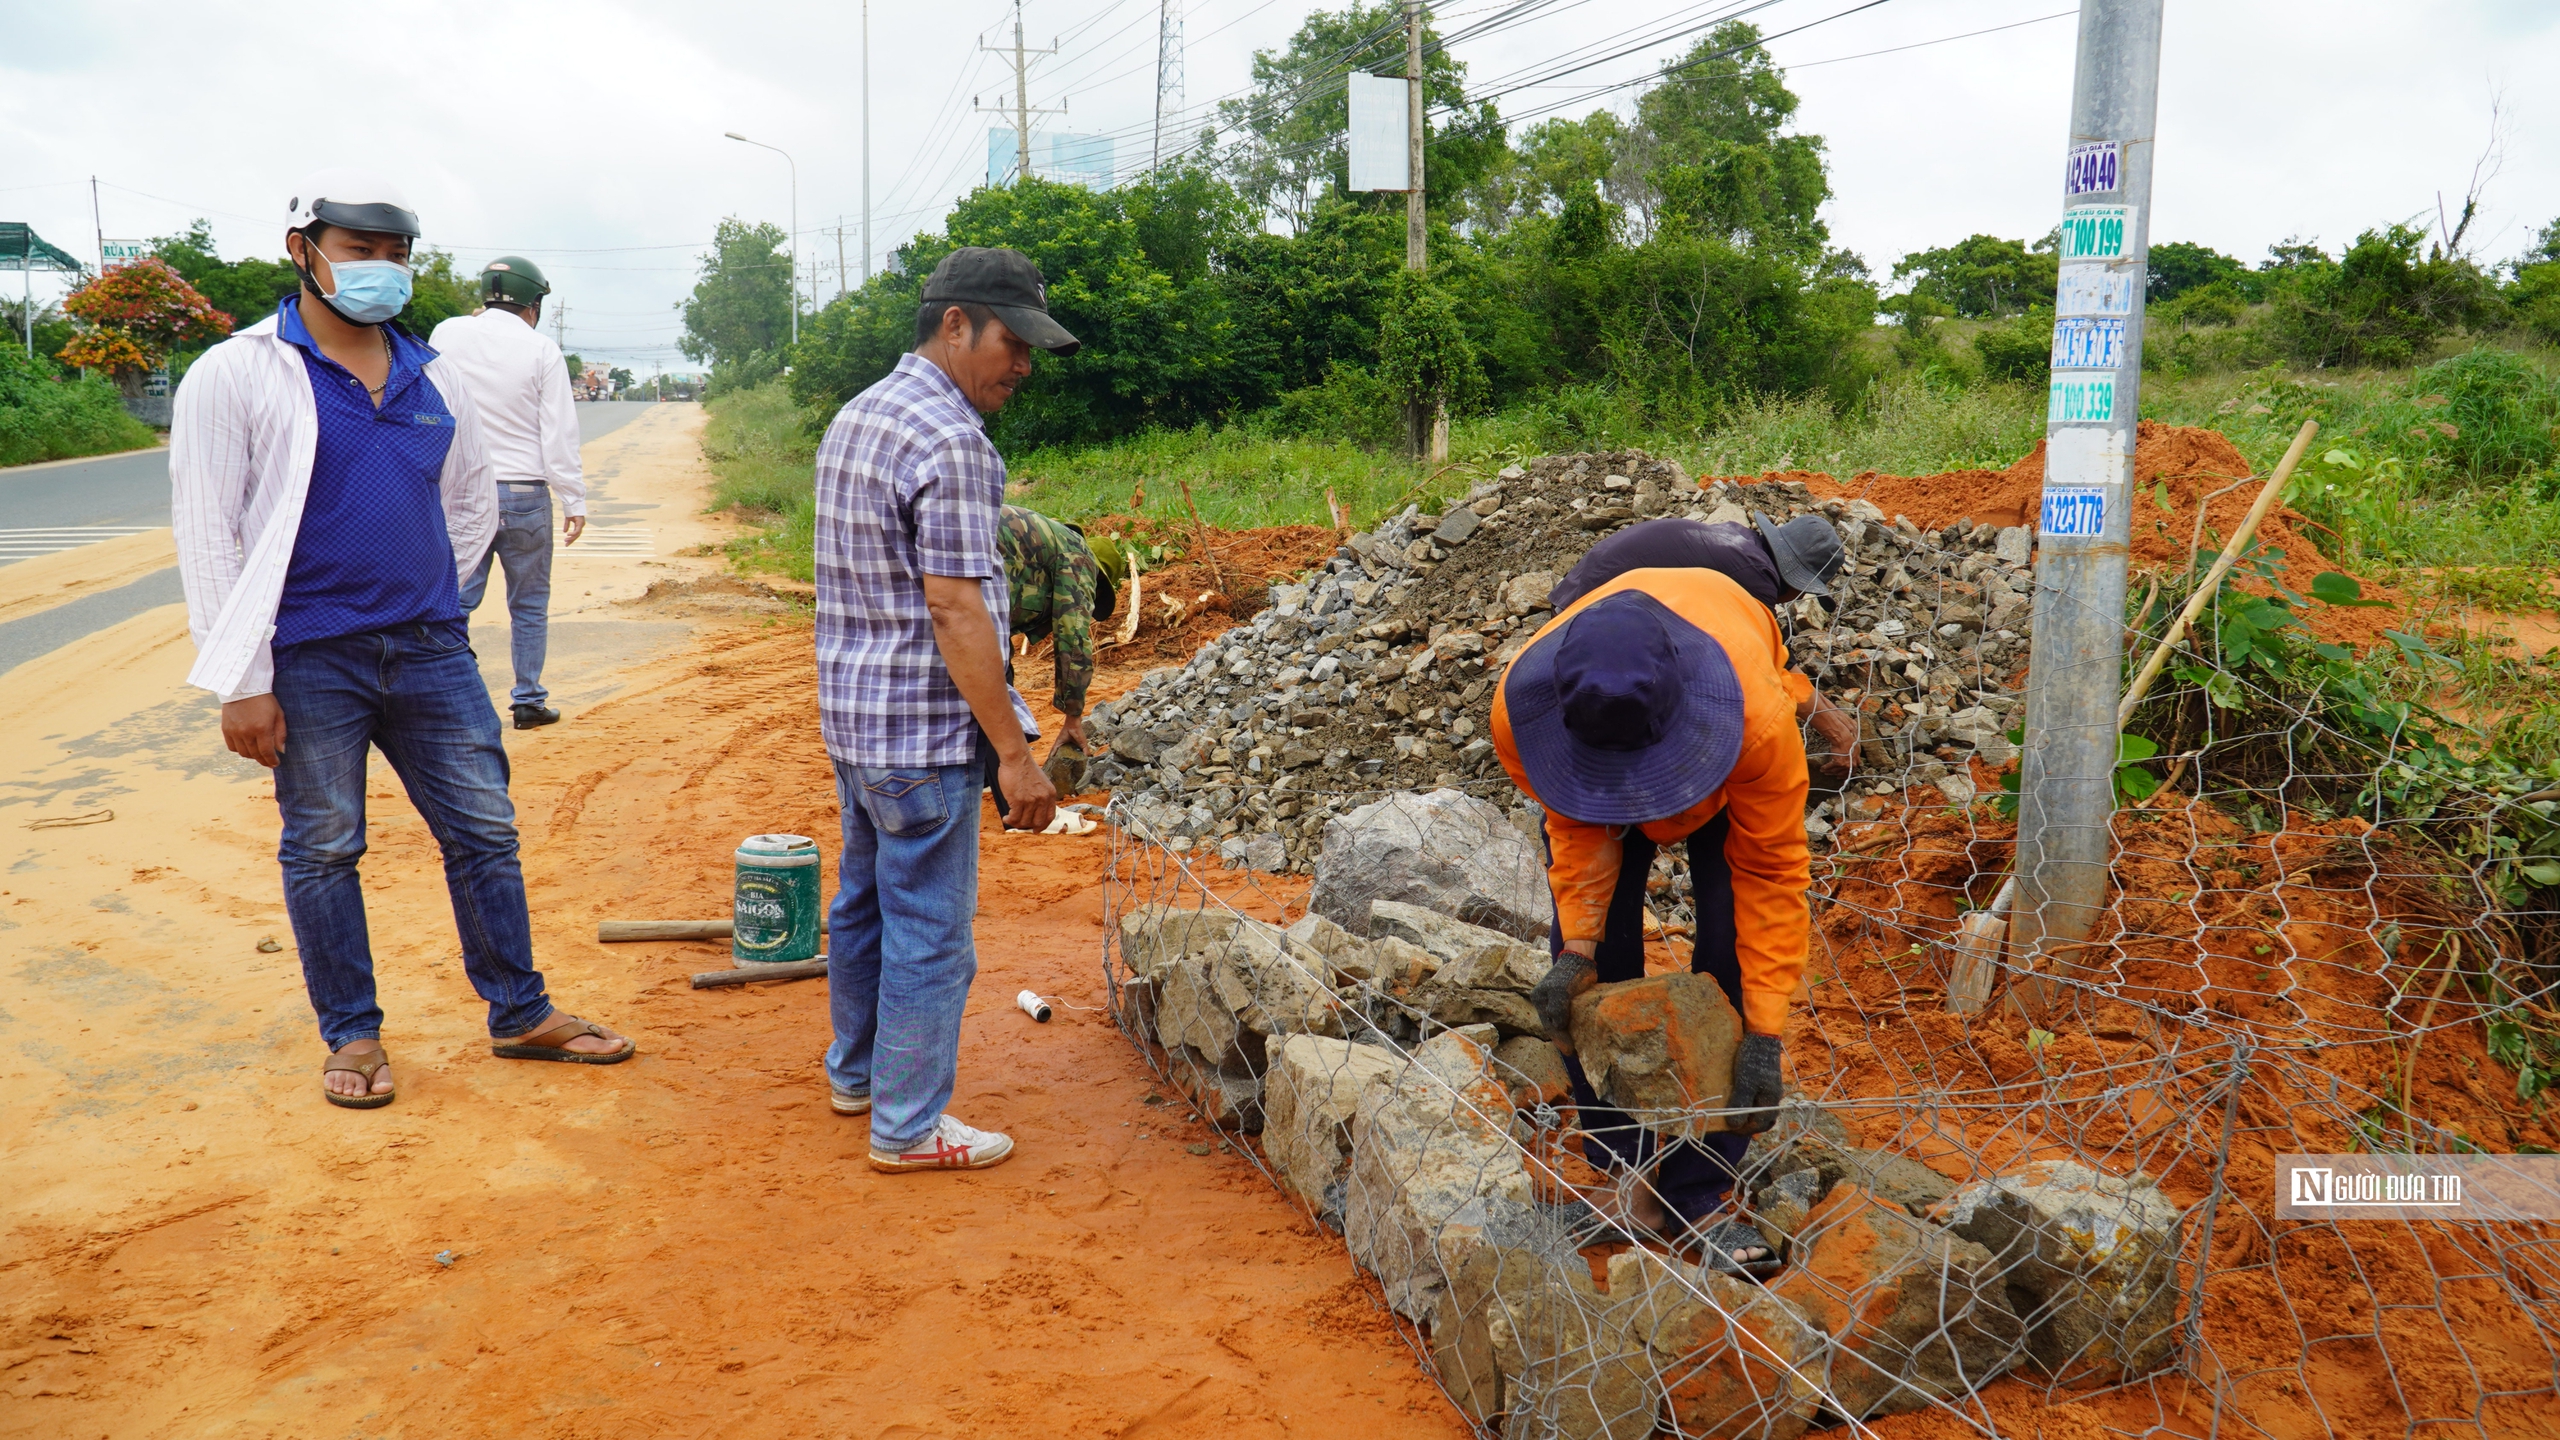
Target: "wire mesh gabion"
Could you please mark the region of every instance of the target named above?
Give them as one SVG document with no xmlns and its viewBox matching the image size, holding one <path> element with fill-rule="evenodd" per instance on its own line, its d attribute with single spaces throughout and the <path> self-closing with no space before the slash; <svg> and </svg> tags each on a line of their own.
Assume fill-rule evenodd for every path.
<svg viewBox="0 0 2560 1440">
<path fill-rule="evenodd" d="M 2152 731 L 2182 734 L 2157 793 L 2116 812 L 2109 905 L 2086 941 L 2032 958 L 2005 953 L 1995 915 L 2016 832 L 1998 802 L 1996 723 L 2015 713 L 2014 685 L 1985 684 L 1968 756 L 1933 747 L 1924 697 L 1899 738 L 1868 725 L 1855 777 L 1814 804 L 1811 954 L 1786 1030 L 1789 1100 L 1741 1159 L 1733 1206 L 1785 1261 L 1758 1283 L 1628 1223 L 1586 1141 L 1614 1137 L 1579 1108 L 1525 994 L 1547 963 L 1544 913 L 1532 913 L 1535 810 L 1497 774 L 1445 774 L 1432 792 L 1327 786 L 1352 769 L 1284 772 L 1290 809 L 1325 815 L 1313 884 L 1167 830 L 1168 807 L 1114 802 L 1105 972 L 1115 1021 L 1150 1065 L 1345 1248 L 1457 1411 L 1488 1436 L 1789 1436 L 1833 1425 L 1880 1434 L 2513 1435 L 2560 1433 L 2560 1264 L 2550 1226 L 2517 1222 L 2281 1219 L 2275 1157 L 2374 1150 L 2442 1154 L 2560 1149 L 2560 1139 L 2490 1046 L 2494 1026 L 2549 1022 L 2549 981 L 2528 940 L 2556 919 L 2495 892 L 2487 869 L 2450 853 L 2437 818 L 2377 799 L 2394 759 L 2273 686 L 2225 676 L 2215 699 L 2181 681 L 2155 698 Z M 1654 876 L 1648 971 L 1685 971 L 1690 917 L 1676 866 Z M 1721 1103 L 1638 1105 L 1609 1097 L 1628 1130 L 1686 1134 L 1725 1128 Z M 1859 655 L 1833 611 L 1796 615 L 1797 660 Z"/>
</svg>

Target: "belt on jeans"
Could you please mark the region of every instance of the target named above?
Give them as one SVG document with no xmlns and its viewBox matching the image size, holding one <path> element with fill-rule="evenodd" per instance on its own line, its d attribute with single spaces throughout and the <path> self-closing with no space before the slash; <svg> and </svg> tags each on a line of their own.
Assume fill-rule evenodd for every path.
<svg viewBox="0 0 2560 1440">
<path fill-rule="evenodd" d="M 539 488 L 547 488 L 548 481 L 500 481 L 496 483 L 505 486 Z"/>
</svg>

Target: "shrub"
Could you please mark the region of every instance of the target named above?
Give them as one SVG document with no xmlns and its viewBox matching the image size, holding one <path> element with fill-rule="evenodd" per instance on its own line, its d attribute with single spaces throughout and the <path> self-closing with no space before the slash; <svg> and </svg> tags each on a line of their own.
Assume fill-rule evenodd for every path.
<svg viewBox="0 0 2560 1440">
<path fill-rule="evenodd" d="M 151 446 L 154 432 L 125 412 L 117 388 L 102 376 L 82 378 L 57 377 L 44 365 L 16 346 L 0 345 L 0 465 L 14 465 Z"/>
<path fill-rule="evenodd" d="M 2028 384 L 2042 382 L 2050 368 L 2054 313 L 2050 307 L 2036 307 L 2009 321 L 1986 326 L 1974 336 L 1973 345 L 1985 378 L 1993 381 Z"/>
</svg>

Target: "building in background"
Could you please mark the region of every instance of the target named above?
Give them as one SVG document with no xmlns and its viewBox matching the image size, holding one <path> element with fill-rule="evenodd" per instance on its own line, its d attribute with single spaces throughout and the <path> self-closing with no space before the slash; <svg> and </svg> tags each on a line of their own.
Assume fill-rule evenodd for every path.
<svg viewBox="0 0 2560 1440">
<path fill-rule="evenodd" d="M 1114 183 L 1114 143 L 1111 137 L 1057 133 L 1035 134 L 1031 143 L 1033 175 L 1050 181 L 1083 185 L 1095 189 L 1109 189 Z M 1019 155 L 1015 129 L 1004 127 L 989 130 L 987 183 L 991 186 L 1007 185 L 1015 178 Z"/>
</svg>

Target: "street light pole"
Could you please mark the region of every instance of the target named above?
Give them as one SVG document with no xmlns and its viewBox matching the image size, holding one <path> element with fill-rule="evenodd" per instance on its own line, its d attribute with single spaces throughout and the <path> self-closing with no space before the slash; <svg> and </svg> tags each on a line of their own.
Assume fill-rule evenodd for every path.
<svg viewBox="0 0 2560 1440">
<path fill-rule="evenodd" d="M 868 1 L 864 0 L 861 6 L 862 99 L 862 237 L 864 260 L 863 276 L 866 286 L 871 276 L 872 255 L 871 204 L 871 114 L 869 84 Z"/>
<path fill-rule="evenodd" d="M 789 239 L 791 251 L 790 273 L 791 305 L 791 339 L 795 347 L 798 339 L 798 311 L 800 307 L 799 276 L 797 264 L 796 163 L 788 153 L 775 146 L 753 140 L 735 132 L 724 132 L 726 138 L 771 150 L 785 158 L 790 174 L 791 197 L 790 204 L 791 228 Z"/>
</svg>

